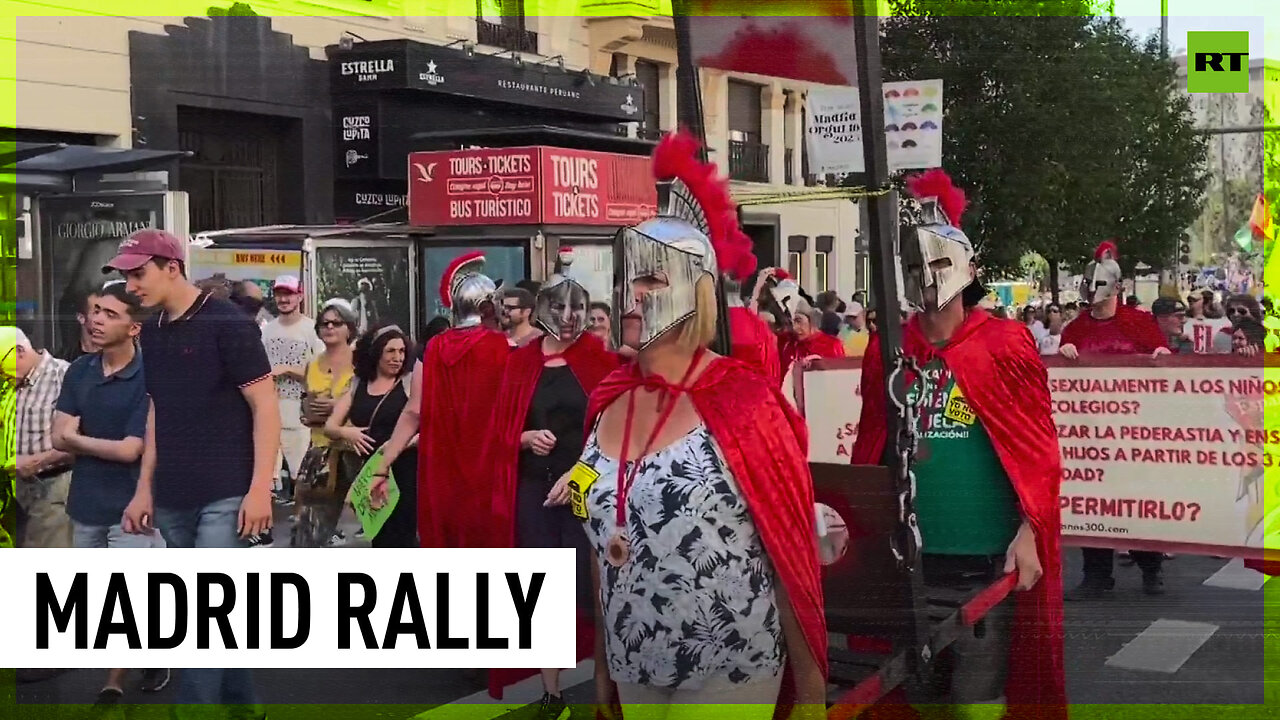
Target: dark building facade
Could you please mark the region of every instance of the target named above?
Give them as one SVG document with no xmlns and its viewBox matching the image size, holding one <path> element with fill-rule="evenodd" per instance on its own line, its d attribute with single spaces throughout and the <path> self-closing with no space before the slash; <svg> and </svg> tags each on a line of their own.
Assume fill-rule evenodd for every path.
<svg viewBox="0 0 1280 720">
<path fill-rule="evenodd" d="M 332 108 L 333 208 L 339 223 L 376 217 L 403 219 L 396 211 L 404 206 L 410 176 L 407 159 L 411 151 L 460 149 L 467 146 L 556 145 L 572 142 L 585 149 L 644 153 L 649 147 L 639 143 L 629 144 L 621 135 L 625 123 L 644 121 L 644 98 L 641 88 L 616 79 L 562 68 L 555 62 L 518 60 L 510 52 L 491 56 L 470 46 L 441 47 L 409 40 L 362 42 L 346 49 L 336 46 L 328 48 Z"/>
<path fill-rule="evenodd" d="M 274 31 L 270 17 L 189 17 L 180 25 L 166 26 L 166 35 L 130 32 L 131 101 L 134 123 L 133 147 L 188 151 L 191 155 L 178 162 L 170 185 L 189 194 L 191 232 L 284 223 L 324 223 L 332 220 L 332 170 L 327 62 L 311 59 L 308 48 L 294 44 L 291 35 Z"/>
</svg>

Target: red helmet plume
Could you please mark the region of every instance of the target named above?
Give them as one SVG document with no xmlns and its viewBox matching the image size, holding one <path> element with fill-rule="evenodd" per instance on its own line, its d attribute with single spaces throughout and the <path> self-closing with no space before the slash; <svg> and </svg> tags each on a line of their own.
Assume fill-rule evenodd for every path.
<svg viewBox="0 0 1280 720">
<path fill-rule="evenodd" d="M 466 266 L 475 265 L 477 270 L 483 267 L 485 257 L 483 252 L 475 251 L 461 256 L 452 261 L 443 273 L 439 289 L 441 300 L 445 308 L 452 309 L 452 300 L 451 291 L 454 280 Z"/>
<path fill-rule="evenodd" d="M 1110 252 L 1113 260 L 1119 261 L 1119 254 L 1115 238 L 1101 242 L 1094 252 L 1094 261 L 1101 261 L 1105 252 Z"/>
<path fill-rule="evenodd" d="M 664 136 L 655 149 L 652 160 L 654 177 L 660 181 L 679 179 L 690 191 L 701 207 L 707 219 L 710 240 L 715 251 L 717 264 L 722 273 L 743 281 L 756 269 L 756 259 L 752 251 L 752 241 L 740 228 L 735 204 L 730 194 L 727 180 L 719 178 L 716 165 L 701 161 L 699 155 L 702 145 L 684 129 Z"/>
<path fill-rule="evenodd" d="M 909 192 L 918 199 L 935 197 L 953 227 L 960 227 L 961 217 L 969 204 L 964 191 L 956 187 L 947 173 L 938 167 L 921 174 L 908 176 L 905 181 Z"/>
</svg>

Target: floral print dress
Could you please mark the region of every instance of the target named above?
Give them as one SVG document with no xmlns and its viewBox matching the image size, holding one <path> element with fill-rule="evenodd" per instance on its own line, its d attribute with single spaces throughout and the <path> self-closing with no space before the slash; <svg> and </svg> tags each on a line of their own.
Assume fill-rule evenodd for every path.
<svg viewBox="0 0 1280 720">
<path fill-rule="evenodd" d="M 710 678 L 726 675 L 734 685 L 777 676 L 784 662 L 781 622 L 775 599 L 775 573 L 745 503 L 719 449 L 704 426 L 699 426 L 674 444 L 642 459 L 626 499 L 626 520 L 630 550 L 628 561 L 618 569 L 606 562 L 606 547 L 615 532 L 618 461 L 602 454 L 593 431 L 586 444 L 581 461 L 600 474 L 586 492 L 588 538 L 599 557 L 607 655 L 612 680 L 671 690 L 697 690 Z M 628 462 L 625 471 L 630 474 L 635 462 Z"/>
</svg>

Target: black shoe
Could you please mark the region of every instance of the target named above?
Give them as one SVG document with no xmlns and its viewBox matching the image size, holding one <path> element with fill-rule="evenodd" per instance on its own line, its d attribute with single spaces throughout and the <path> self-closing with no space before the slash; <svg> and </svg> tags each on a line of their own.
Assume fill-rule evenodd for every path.
<svg viewBox="0 0 1280 720">
<path fill-rule="evenodd" d="M 271 548 L 274 544 L 274 540 L 270 532 L 250 538 L 249 541 L 249 548 Z"/>
<path fill-rule="evenodd" d="M 1097 579 L 1085 578 L 1080 585 L 1064 594 L 1064 601 L 1087 601 L 1104 599 L 1112 597 L 1115 582 L 1113 578 Z"/>
<path fill-rule="evenodd" d="M 570 714 L 570 710 L 564 702 L 562 696 L 554 696 L 549 693 L 544 693 L 539 705 L 535 716 L 536 720 L 567 720 Z"/>
<path fill-rule="evenodd" d="M 115 688 L 105 688 L 100 691 L 94 704 L 94 708 L 108 708 L 118 705 L 124 694 L 122 690 Z"/>
<path fill-rule="evenodd" d="M 143 679 L 140 685 L 140 690 L 144 692 L 158 692 L 165 688 L 169 683 L 171 679 L 171 671 L 168 667 L 163 669 L 146 669 L 143 674 Z"/>
<path fill-rule="evenodd" d="M 1161 571 L 1157 571 L 1143 574 L 1143 592 L 1149 596 L 1159 596 L 1165 594 L 1163 575 Z"/>
</svg>

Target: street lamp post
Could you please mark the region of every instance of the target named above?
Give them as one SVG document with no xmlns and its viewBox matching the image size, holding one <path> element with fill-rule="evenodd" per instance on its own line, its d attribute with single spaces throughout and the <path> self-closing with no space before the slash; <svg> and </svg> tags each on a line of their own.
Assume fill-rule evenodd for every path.
<svg viewBox="0 0 1280 720">
<path fill-rule="evenodd" d="M 1168 0 L 1161 0 L 1161 17 L 1160 32 L 1161 50 L 1166 59 L 1169 55 L 1168 34 Z"/>
</svg>

